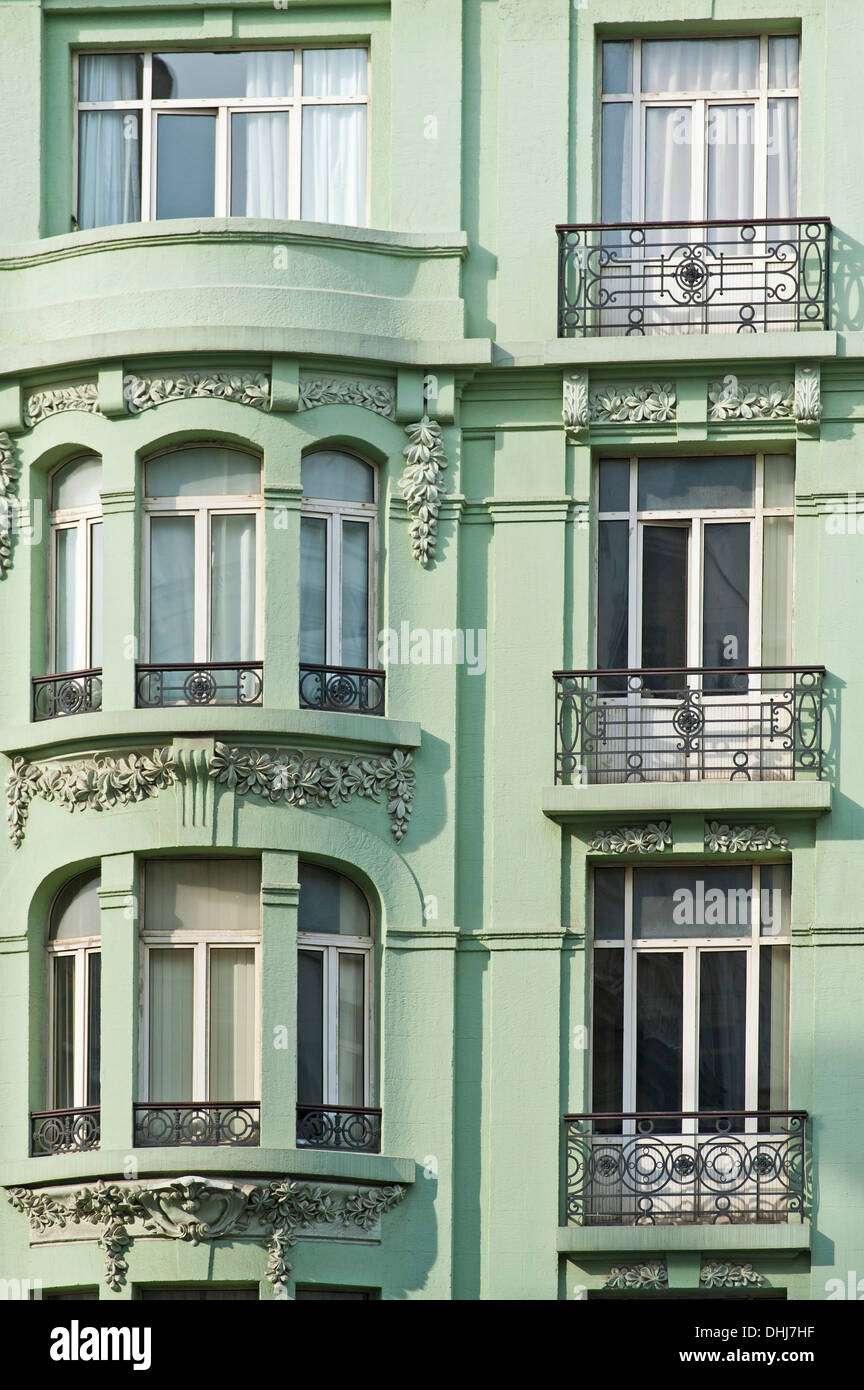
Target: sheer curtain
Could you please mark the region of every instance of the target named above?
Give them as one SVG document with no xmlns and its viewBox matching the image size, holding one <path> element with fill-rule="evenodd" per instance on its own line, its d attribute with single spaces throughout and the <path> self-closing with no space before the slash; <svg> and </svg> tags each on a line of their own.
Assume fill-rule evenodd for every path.
<svg viewBox="0 0 864 1390">
<path fill-rule="evenodd" d="M 141 216 L 140 185 L 140 112 L 120 111 L 85 111 L 80 114 L 79 137 L 79 199 L 78 220 L 81 229 L 139 221 Z M 84 101 L 132 101 L 140 96 L 137 60 L 134 55 L 100 55 L 81 57 L 79 71 L 79 100 Z"/>
<path fill-rule="evenodd" d="M 78 562 L 79 527 L 74 526 L 57 530 L 55 539 L 55 669 L 61 673 L 78 669 L 83 598 L 77 582 Z"/>
<path fill-rule="evenodd" d="M 152 517 L 150 525 L 150 661 L 156 664 L 194 661 L 195 522 L 193 517 Z"/>
<path fill-rule="evenodd" d="M 146 930 L 163 931 L 179 929 L 198 931 L 219 929 L 228 932 L 257 933 L 260 929 L 260 864 L 254 860 L 218 861 L 196 860 L 167 860 L 148 863 L 146 875 Z"/>
<path fill-rule="evenodd" d="M 211 660 L 216 661 L 249 661 L 255 659 L 256 573 L 256 518 L 251 515 L 214 515 L 212 519 L 211 560 Z"/>
<path fill-rule="evenodd" d="M 344 520 L 342 526 L 341 665 L 351 667 L 366 667 L 369 659 L 368 625 L 369 621 L 369 527 L 366 523 Z"/>
<path fill-rule="evenodd" d="M 710 92 L 752 89 L 758 86 L 759 38 L 731 39 L 709 39 L 646 41 L 642 43 L 642 92 Z"/>
<path fill-rule="evenodd" d="M 303 108 L 301 214 L 303 219 L 352 225 L 366 225 L 366 105 L 316 105 Z M 366 95 L 367 50 L 355 49 L 331 50 L 310 50 L 305 53 L 303 66 L 304 96 L 327 97 L 349 97 Z"/>
<path fill-rule="evenodd" d="M 149 951 L 149 1028 L 150 1046 L 149 1069 L 149 1101 L 177 1104 L 193 1100 L 194 953 L 192 949 L 165 948 Z"/>
<path fill-rule="evenodd" d="M 301 521 L 301 605 L 300 660 L 305 663 L 324 663 L 327 658 L 326 652 L 327 534 L 327 521 L 323 518 L 303 517 Z"/>
<path fill-rule="evenodd" d="M 210 949 L 210 1021 L 209 1096 L 210 1101 L 248 1101 L 255 1098 L 256 989 L 254 951 L 249 947 L 233 949 Z"/>
<path fill-rule="evenodd" d="M 289 125 L 292 118 L 288 112 L 236 113 L 232 118 L 232 215 L 284 219 L 289 217 Z M 246 96 L 264 102 L 271 98 L 293 94 L 293 51 L 274 52 L 251 52 L 246 55 Z"/>
<path fill-rule="evenodd" d="M 339 953 L 338 1008 L 338 1061 L 337 1065 L 338 1101 L 340 1105 L 363 1106 L 365 1099 L 364 1012 L 365 991 L 364 986 L 365 960 L 360 954 Z"/>
</svg>

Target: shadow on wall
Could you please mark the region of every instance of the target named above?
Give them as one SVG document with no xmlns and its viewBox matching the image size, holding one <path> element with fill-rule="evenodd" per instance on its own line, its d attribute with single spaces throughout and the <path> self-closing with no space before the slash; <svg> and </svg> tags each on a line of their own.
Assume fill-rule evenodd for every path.
<svg viewBox="0 0 864 1390">
<path fill-rule="evenodd" d="M 834 228 L 831 233 L 830 246 L 830 303 L 829 326 L 838 331 L 864 331 L 864 245 Z"/>
</svg>

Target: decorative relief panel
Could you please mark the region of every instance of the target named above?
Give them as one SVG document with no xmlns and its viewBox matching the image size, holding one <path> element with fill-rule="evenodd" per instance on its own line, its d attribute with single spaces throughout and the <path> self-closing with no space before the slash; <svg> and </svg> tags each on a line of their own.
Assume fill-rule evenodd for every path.
<svg viewBox="0 0 864 1390">
<path fill-rule="evenodd" d="M 789 850 L 788 839 L 777 832 L 774 826 L 732 825 L 715 821 L 706 822 L 704 839 L 706 848 L 714 852 L 733 853 L 745 853 L 770 850 Z"/>
<path fill-rule="evenodd" d="M 716 421 L 739 419 L 791 419 L 794 415 L 794 384 L 791 380 L 762 383 L 741 380 L 733 375 L 728 375 L 721 381 L 715 381 L 709 384 L 709 420 Z"/>
<path fill-rule="evenodd" d="M 270 378 L 263 372 L 239 371 L 235 372 L 201 371 L 164 375 L 138 375 L 127 374 L 124 378 L 124 396 L 130 413 L 137 414 L 172 400 L 199 398 L 219 398 L 266 410 L 270 409 Z"/>
<path fill-rule="evenodd" d="M 50 416 L 67 411 L 99 412 L 98 389 L 96 382 L 85 382 L 76 384 L 48 389 L 39 389 L 28 394 L 24 414 L 24 422 L 27 427 L 34 426 Z"/>
<path fill-rule="evenodd" d="M 671 824 L 667 820 L 642 825 L 619 827 L 611 829 L 603 828 L 595 831 L 588 846 L 588 852 L 621 853 L 629 852 L 648 853 L 660 853 L 672 845 Z"/>
<path fill-rule="evenodd" d="M 309 410 L 324 404 L 353 404 L 369 410 L 390 420 L 396 420 L 396 391 L 395 384 L 373 379 L 333 375 L 317 375 L 300 372 L 298 410 Z"/>
<path fill-rule="evenodd" d="M 589 393 L 589 415 L 592 423 L 666 423 L 676 420 L 677 404 L 675 385 L 671 382 L 661 383 L 643 383 L 606 385 Z"/>
<path fill-rule="evenodd" d="M 644 1262 L 623 1264 L 612 1268 L 604 1283 L 604 1288 L 625 1290 L 668 1289 L 668 1274 L 665 1262 L 661 1260 Z"/>
<path fill-rule="evenodd" d="M 753 1270 L 752 1265 L 717 1261 L 707 1261 L 702 1264 L 700 1272 L 700 1283 L 708 1287 L 720 1287 L 739 1288 L 749 1286 L 766 1286 L 768 1281 L 763 1275 Z"/>
<path fill-rule="evenodd" d="M 821 376 L 819 364 L 797 364 L 795 374 L 794 401 L 794 411 L 796 419 L 800 424 L 811 425 L 818 425 L 822 415 L 821 390 Z"/>
<path fill-rule="evenodd" d="M 409 528 L 413 555 L 422 567 L 427 567 L 434 556 L 436 547 L 438 517 L 444 492 L 442 473 L 448 466 L 443 447 L 441 426 L 425 414 L 421 420 L 405 427 L 410 443 L 403 452 L 406 462 L 399 485 L 412 520 Z"/>
<path fill-rule="evenodd" d="M 0 580 L 4 577 L 11 565 L 13 511 L 18 483 L 18 469 L 11 440 L 7 433 L 0 431 Z"/>
<path fill-rule="evenodd" d="M 123 758 L 100 752 L 80 759 L 29 762 L 22 757 L 15 757 L 6 784 L 9 831 L 13 844 L 18 848 L 23 840 L 31 802 L 36 798 L 55 803 L 70 812 L 83 809 L 108 810 L 152 797 L 177 780 L 177 770 L 170 748 L 158 748 L 149 753 L 132 753 Z"/>
</svg>

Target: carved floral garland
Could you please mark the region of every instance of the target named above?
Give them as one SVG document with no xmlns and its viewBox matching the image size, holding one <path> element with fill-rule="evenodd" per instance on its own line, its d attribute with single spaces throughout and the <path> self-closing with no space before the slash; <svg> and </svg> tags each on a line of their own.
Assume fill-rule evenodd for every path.
<svg viewBox="0 0 864 1390">
<path fill-rule="evenodd" d="M 98 387 L 95 382 L 86 382 L 68 386 L 34 391 L 28 397 L 23 422 L 29 427 L 34 426 L 50 416 L 67 411 L 82 411 L 90 413 L 99 413 Z"/>
<path fill-rule="evenodd" d="M 589 852 L 623 853 L 628 852 L 651 853 L 662 852 L 672 844 L 671 827 L 667 820 L 643 825 L 600 829 L 594 833 L 588 847 Z"/>
<path fill-rule="evenodd" d="M 391 420 L 395 419 L 396 403 L 396 391 L 392 384 L 370 379 L 335 376 L 310 376 L 300 374 L 298 410 L 308 410 L 324 404 L 353 404 L 369 410 Z"/>
<path fill-rule="evenodd" d="M 598 423 L 664 423 L 674 421 L 676 417 L 677 400 L 674 383 L 668 382 L 605 387 L 590 393 L 590 419 Z"/>
<path fill-rule="evenodd" d="M 61 761 L 29 762 L 20 756 L 13 759 L 6 785 L 10 837 L 17 848 L 23 842 L 31 801 L 36 797 L 56 803 L 69 812 L 85 809 L 107 810 L 151 797 L 177 780 L 177 769 L 170 748 L 158 748 L 147 754 L 137 752 L 120 759 L 105 753 L 97 753 L 88 758 L 67 762 Z"/>
<path fill-rule="evenodd" d="M 788 839 L 777 832 L 774 826 L 732 825 L 716 821 L 706 822 L 704 839 L 706 847 L 713 852 L 733 853 L 788 849 Z"/>
<path fill-rule="evenodd" d="M 714 420 L 737 419 L 767 419 L 792 418 L 794 413 L 794 386 L 792 382 L 773 381 L 769 383 L 745 382 L 731 375 L 720 381 L 711 382 L 709 389 L 709 419 Z"/>
<path fill-rule="evenodd" d="M 270 383 L 267 374 L 259 372 L 215 372 L 198 371 L 168 376 L 146 376 L 126 375 L 124 379 L 124 396 L 130 413 L 135 414 L 173 400 L 195 398 L 219 398 L 266 410 L 270 407 Z"/>
<path fill-rule="evenodd" d="M 700 1282 L 708 1287 L 744 1287 L 749 1285 L 764 1286 L 767 1282 L 765 1276 L 753 1270 L 753 1265 L 715 1261 L 708 1261 L 702 1264 L 700 1272 Z"/>
<path fill-rule="evenodd" d="M 412 552 L 422 567 L 427 567 L 435 553 L 437 537 L 437 521 L 444 489 L 441 475 L 447 464 L 442 442 L 441 426 L 425 414 L 421 420 L 405 428 L 411 442 L 404 451 L 406 463 L 399 485 L 412 519 L 410 529 Z"/>
<path fill-rule="evenodd" d="M 7 432 L 0 432 L 0 580 L 4 577 L 11 565 L 11 542 L 12 524 L 11 509 L 14 505 L 13 499 L 17 491 L 18 469 L 15 462 L 12 442 Z"/>
<path fill-rule="evenodd" d="M 603 1286 L 610 1289 L 668 1289 L 668 1273 L 665 1263 L 660 1260 L 640 1263 L 626 1264 L 613 1267 Z"/>
</svg>

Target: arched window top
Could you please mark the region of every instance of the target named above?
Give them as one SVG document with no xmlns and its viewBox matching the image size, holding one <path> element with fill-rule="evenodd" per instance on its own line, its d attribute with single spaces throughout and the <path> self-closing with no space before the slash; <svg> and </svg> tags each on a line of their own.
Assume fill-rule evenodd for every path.
<svg viewBox="0 0 864 1390">
<path fill-rule="evenodd" d="M 98 893 L 100 882 L 100 871 L 91 870 L 71 880 L 57 894 L 52 908 L 49 929 L 49 941 L 54 942 L 67 942 L 89 938 L 98 938 L 101 934 L 101 923 Z"/>
<path fill-rule="evenodd" d="M 53 512 L 101 506 L 100 492 L 102 481 L 102 461 L 98 455 L 88 454 L 72 459 L 54 472 L 51 482 L 51 503 Z"/>
<path fill-rule="evenodd" d="M 305 934 L 321 934 L 360 937 L 371 935 L 370 911 L 365 895 L 355 883 L 343 875 L 315 864 L 301 863 L 299 867 L 300 892 L 298 918 L 298 930 Z"/>
<path fill-rule="evenodd" d="M 375 471 L 373 467 L 355 455 L 341 451 L 320 448 L 303 456 L 301 468 L 301 479 L 304 496 L 308 498 L 365 503 L 375 503 Z"/>
<path fill-rule="evenodd" d="M 258 495 L 261 490 L 261 458 L 251 452 L 216 444 L 186 445 L 158 455 L 145 463 L 145 496 L 152 498 Z"/>
</svg>

